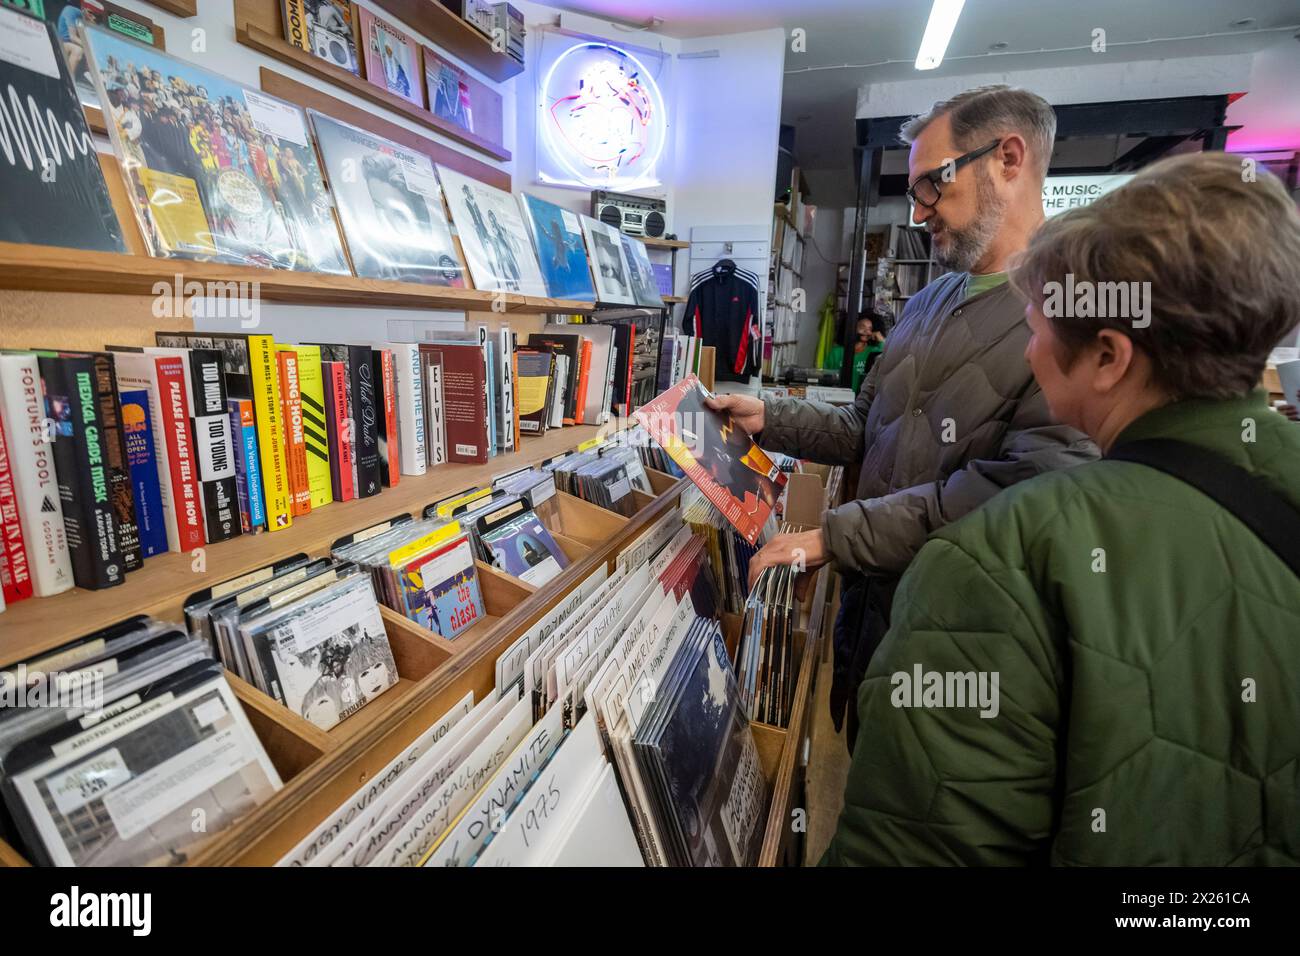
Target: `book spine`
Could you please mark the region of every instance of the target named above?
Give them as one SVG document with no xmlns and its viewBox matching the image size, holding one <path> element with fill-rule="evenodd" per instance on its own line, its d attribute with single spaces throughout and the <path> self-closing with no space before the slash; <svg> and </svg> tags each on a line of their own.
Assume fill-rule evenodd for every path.
<svg viewBox="0 0 1300 956">
<path fill-rule="evenodd" d="M 115 528 L 125 570 L 131 572 L 141 567 L 143 563 L 139 540 L 135 505 L 127 460 L 120 402 L 113 359 L 109 353 L 95 353 L 92 357 L 96 388 L 96 395 L 104 430 L 104 445 L 110 484 L 110 499 L 113 511 Z"/>
<path fill-rule="evenodd" d="M 322 376 L 320 347 L 307 345 L 294 347 L 298 360 L 298 375 L 308 479 L 312 509 L 319 508 L 333 500 L 328 437 L 325 409 L 326 390 Z"/>
<path fill-rule="evenodd" d="M 236 494 L 242 533 L 252 533 L 253 529 L 249 504 L 248 466 L 247 451 L 243 443 L 243 435 L 240 417 L 240 400 L 230 399 L 228 404 L 233 440 L 232 447 L 235 469 Z"/>
<path fill-rule="evenodd" d="M 165 550 L 180 552 L 179 525 L 171 479 L 171 459 L 163 417 L 157 364 L 154 356 L 119 353 L 114 357 L 117 364 L 119 391 L 142 393 L 150 431 L 153 455 L 153 472 L 159 488 L 161 506 L 160 522 L 167 541 Z M 125 366 L 130 361 L 131 369 Z"/>
<path fill-rule="evenodd" d="M 89 357 L 40 357 L 39 362 L 45 394 L 47 414 L 54 426 L 54 458 L 65 530 L 76 586 L 86 589 L 101 589 L 121 584 L 125 579 L 125 568 L 115 529 L 115 517 L 110 499 L 108 467 L 104 447 L 103 425 L 99 413 L 93 364 Z"/>
<path fill-rule="evenodd" d="M 487 426 L 486 448 L 489 458 L 497 453 L 499 446 L 500 399 L 496 392 L 495 383 L 494 364 L 495 360 L 493 344 L 490 339 L 486 326 L 479 326 L 479 342 L 484 370 L 485 421 Z"/>
<path fill-rule="evenodd" d="M 582 343 L 578 389 L 575 404 L 574 420 L 576 424 L 585 424 L 585 408 L 589 384 L 592 347 L 590 340 L 584 339 Z"/>
<path fill-rule="evenodd" d="M 448 462 L 447 436 L 445 420 L 444 389 L 442 379 L 443 368 L 440 362 L 432 362 L 428 365 L 429 383 L 428 394 L 430 406 L 430 464 L 435 466 Z"/>
<path fill-rule="evenodd" d="M 126 447 L 126 458 L 135 506 L 135 517 L 139 544 L 143 559 L 169 551 L 168 535 L 165 521 L 157 458 L 155 453 L 153 423 L 150 414 L 150 399 L 148 389 L 133 389 L 120 392 L 120 404 L 122 411 L 122 429 Z"/>
<path fill-rule="evenodd" d="M 333 440 L 335 444 L 331 449 L 332 458 L 337 448 L 338 469 L 335 479 L 335 500 L 342 501 L 351 500 L 356 496 L 352 478 L 353 470 L 351 434 L 354 428 L 348 414 L 347 389 L 347 372 L 343 362 L 329 362 L 332 406 L 332 416 L 334 420 Z"/>
<path fill-rule="evenodd" d="M 74 582 L 58 496 L 58 487 L 52 447 L 47 437 L 43 390 L 36 356 L 31 354 L 0 355 L 0 409 L 7 426 L 9 456 L 17 494 L 20 520 L 25 541 L 34 594 L 41 597 L 54 595 L 70 589 Z"/>
<path fill-rule="evenodd" d="M 518 447 L 516 422 L 515 401 L 513 334 L 507 325 L 498 330 L 497 352 L 498 390 L 500 396 L 501 416 L 498 432 L 501 437 L 503 451 L 512 452 Z"/>
<path fill-rule="evenodd" d="M 514 447 L 518 450 L 522 449 L 521 434 L 521 423 L 519 411 L 519 402 L 520 386 L 518 369 L 517 340 L 512 332 L 510 339 L 510 361 L 512 380 L 512 425 L 514 440 Z"/>
<path fill-rule="evenodd" d="M 178 551 L 187 552 L 205 545 L 201 490 L 196 470 L 190 431 L 190 423 L 186 399 L 184 361 L 178 357 L 154 357 L 157 370 L 158 398 L 170 469 L 170 485 L 178 535 Z"/>
<path fill-rule="evenodd" d="M 378 431 L 381 408 L 377 401 L 376 384 L 370 349 L 365 346 L 349 346 L 349 368 L 351 391 L 351 404 L 354 421 L 356 486 L 354 495 L 358 498 L 368 498 L 381 493 Z"/>
<path fill-rule="evenodd" d="M 232 424 L 238 423 L 238 437 L 244 461 L 248 499 L 249 523 L 252 531 L 264 530 L 267 522 L 261 468 L 261 461 L 256 424 L 256 418 L 252 401 L 248 399 L 230 399 L 232 407 L 237 407 L 237 420 L 232 416 Z"/>
<path fill-rule="evenodd" d="M 32 596 L 33 588 L 20 519 L 16 488 L 8 451 L 8 445 L 4 429 L 3 416 L 0 416 L 0 592 L 7 603 L 11 604 Z"/>
<path fill-rule="evenodd" d="M 389 349 L 373 349 L 372 355 L 376 381 L 382 401 L 381 427 L 379 434 L 379 458 L 382 483 L 391 487 L 399 484 L 401 469 L 400 439 L 397 417 L 396 379 L 393 352 Z"/>
<path fill-rule="evenodd" d="M 226 541 L 243 533 L 239 515 L 232 437 L 221 353 L 215 349 L 191 348 L 187 357 L 190 376 L 190 394 L 195 457 L 202 498 L 206 539 L 210 543 Z"/>
<path fill-rule="evenodd" d="M 398 402 L 396 406 L 399 431 L 401 473 L 410 476 L 425 475 L 428 465 L 428 452 L 426 443 L 425 398 L 424 376 L 421 370 L 421 359 L 418 345 L 397 344 L 393 346 L 394 366 Z"/>
<path fill-rule="evenodd" d="M 280 418 L 279 376 L 273 337 L 269 335 L 248 335 L 248 342 L 252 396 L 258 436 L 259 454 L 268 531 L 286 530 L 292 523 L 291 496 L 287 461 Z"/>
<path fill-rule="evenodd" d="M 311 513 L 311 494 L 308 477 L 297 354 L 293 349 L 280 349 L 277 353 L 280 380 L 281 410 L 290 481 L 292 513 L 295 517 Z"/>
</svg>

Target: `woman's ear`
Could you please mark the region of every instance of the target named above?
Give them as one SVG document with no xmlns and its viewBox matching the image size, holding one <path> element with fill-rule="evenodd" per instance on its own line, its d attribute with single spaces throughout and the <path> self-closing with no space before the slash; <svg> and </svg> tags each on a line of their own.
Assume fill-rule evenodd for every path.
<svg viewBox="0 0 1300 956">
<path fill-rule="evenodd" d="M 1092 366 L 1092 377 L 1094 390 L 1107 393 L 1122 383 L 1134 367 L 1135 351 L 1131 338 L 1118 329 L 1104 328 L 1098 332 L 1094 341 L 1088 350 L 1088 361 Z"/>
</svg>

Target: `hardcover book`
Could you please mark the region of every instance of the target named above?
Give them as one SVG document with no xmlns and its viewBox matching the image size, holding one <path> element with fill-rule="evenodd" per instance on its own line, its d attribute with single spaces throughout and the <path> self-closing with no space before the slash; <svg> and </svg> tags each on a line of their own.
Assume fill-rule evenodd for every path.
<svg viewBox="0 0 1300 956">
<path fill-rule="evenodd" d="M 421 364 L 419 346 L 412 343 L 394 343 L 392 347 L 398 402 L 396 411 L 400 436 L 400 466 L 402 474 L 414 476 L 425 474 L 428 466 L 428 454 L 427 450 L 425 377 Z"/>
<path fill-rule="evenodd" d="M 286 454 L 288 461 L 291 492 L 291 509 L 295 517 L 310 513 L 312 505 L 307 469 L 307 458 L 297 352 L 289 347 L 278 347 L 277 352 L 280 380 L 282 421 L 284 426 Z"/>
<path fill-rule="evenodd" d="M 241 528 L 246 534 L 265 529 L 266 521 L 255 420 L 251 399 L 228 399 L 228 407 L 231 420 L 236 471 L 237 493 L 241 515 Z"/>
<path fill-rule="evenodd" d="M 483 350 L 476 344 L 456 344 L 420 345 L 426 361 L 438 361 L 441 366 L 442 403 L 445 426 L 447 459 L 452 462 L 485 464 L 489 456 L 487 381 Z"/>
<path fill-rule="evenodd" d="M 167 531 L 164 520 L 148 393 L 144 390 L 121 391 L 122 422 L 127 450 L 127 459 L 134 500 L 139 545 L 143 557 L 148 558 L 168 551 Z"/>
<path fill-rule="evenodd" d="M 540 333 L 531 333 L 528 340 L 531 347 L 545 346 L 550 349 L 558 356 L 563 356 L 568 359 L 567 375 L 564 386 L 563 416 L 567 424 L 573 424 L 576 415 L 577 399 L 581 366 L 583 337 L 579 334 L 544 331 Z"/>
<path fill-rule="evenodd" d="M 554 353 L 548 348 L 527 347 L 516 350 L 519 399 L 518 406 L 519 426 L 522 434 L 543 434 L 548 426 L 549 409 L 548 398 L 554 373 L 555 359 Z"/>
<path fill-rule="evenodd" d="M 125 579 L 125 565 L 117 536 L 116 519 L 110 495 L 110 478 L 103 421 L 99 411 L 94 363 L 90 356 L 38 356 L 48 418 L 53 424 L 53 451 L 63 522 L 76 586 L 87 589 L 100 589 L 121 584 Z"/>
<path fill-rule="evenodd" d="M 787 477 L 732 419 L 706 406 L 705 399 L 711 396 L 694 375 L 690 375 L 634 413 L 634 417 L 750 544 L 755 542 L 771 516 Z"/>
<path fill-rule="evenodd" d="M 383 485 L 391 487 L 400 484 L 401 464 L 400 440 L 397 419 L 396 377 L 393 350 L 386 348 L 373 348 L 371 352 L 373 377 L 376 387 L 376 412 L 380 477 Z"/>
<path fill-rule="evenodd" d="M 322 373 L 320 347 L 308 345 L 291 346 L 297 356 L 298 374 L 310 504 L 314 510 L 333 501 L 325 409 L 326 389 Z"/>
<path fill-rule="evenodd" d="M 281 414 L 279 387 L 279 370 L 273 338 L 269 335 L 249 335 L 246 340 L 249 358 L 249 368 L 258 438 L 268 530 L 273 532 L 286 529 L 292 525 L 291 491 Z"/>
<path fill-rule="evenodd" d="M 19 515 L 17 496 L 4 428 L 3 415 L 0 415 L 0 594 L 5 602 L 11 604 L 31 596 L 33 588 Z"/>
<path fill-rule="evenodd" d="M 82 107 L 53 25 L 0 5 L 0 128 L 5 148 L 0 151 L 0 241 L 125 253 L 126 247 Z M 41 160 L 52 147 L 58 152 L 57 175 L 51 175 Z"/>
<path fill-rule="evenodd" d="M 110 479 L 110 492 L 119 544 L 121 548 L 125 569 L 130 572 L 142 566 L 143 556 L 141 552 L 134 499 L 127 458 L 125 436 L 122 424 L 122 412 L 113 357 L 108 353 L 90 353 L 95 371 L 97 400 L 104 425 L 104 443 Z"/>
<path fill-rule="evenodd" d="M 119 393 L 131 395 L 142 411 L 131 411 L 132 427 L 147 426 L 150 430 L 152 449 L 152 478 L 157 482 L 161 507 L 159 514 L 161 526 L 166 537 L 166 551 L 182 551 L 180 519 L 184 508 L 178 508 L 177 497 L 181 490 L 173 487 L 173 446 L 163 406 L 164 378 L 163 370 L 174 377 L 181 374 L 178 359 L 115 349 L 113 353 Z M 133 467 L 133 482 L 137 484 L 148 480 L 139 476 Z M 142 535 L 146 533 L 144 526 L 140 526 Z M 128 415 L 124 407 L 124 418 Z"/>
</svg>

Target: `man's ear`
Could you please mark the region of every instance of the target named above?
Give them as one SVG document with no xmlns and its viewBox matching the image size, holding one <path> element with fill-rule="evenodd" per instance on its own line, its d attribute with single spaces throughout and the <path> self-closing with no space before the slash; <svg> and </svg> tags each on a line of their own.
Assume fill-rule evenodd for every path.
<svg viewBox="0 0 1300 956">
<path fill-rule="evenodd" d="M 1024 138 L 1018 134 L 1012 133 L 1004 136 L 996 153 L 1001 169 L 1002 176 L 1008 181 L 1014 180 L 1024 172 L 1027 160 L 1027 148 Z"/>
</svg>

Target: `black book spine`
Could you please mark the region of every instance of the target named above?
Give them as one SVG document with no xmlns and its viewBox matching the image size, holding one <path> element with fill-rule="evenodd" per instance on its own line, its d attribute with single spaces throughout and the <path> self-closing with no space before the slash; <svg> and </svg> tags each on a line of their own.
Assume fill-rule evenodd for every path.
<svg viewBox="0 0 1300 956">
<path fill-rule="evenodd" d="M 192 410 L 193 446 L 196 452 L 208 543 L 230 540 L 242 532 L 238 506 L 238 495 L 230 420 L 226 404 L 228 396 L 221 352 L 217 349 L 191 348 L 189 355 L 190 383 L 194 406 Z"/>
<path fill-rule="evenodd" d="M 123 558 L 124 570 L 130 572 L 142 567 L 143 562 L 126 447 L 125 433 L 122 427 L 122 416 L 113 358 L 109 353 L 96 353 L 91 356 L 94 365 L 98 404 L 104 427 L 104 443 L 110 478 L 110 495 L 113 507 L 116 531 Z"/>
<path fill-rule="evenodd" d="M 377 393 L 371 355 L 371 349 L 367 346 L 349 346 L 349 373 L 351 377 L 351 400 L 356 444 L 357 484 L 356 493 L 358 498 L 371 497 L 381 492 L 381 479 L 379 463 Z"/>
<path fill-rule="evenodd" d="M 93 362 L 89 356 L 68 357 L 40 356 L 39 362 L 46 395 L 46 412 L 54 427 L 53 451 L 66 537 L 76 586 L 87 589 L 100 589 L 121 584 L 125 579 L 125 565 L 117 538 L 110 492 L 109 468 L 104 446 L 103 424 L 98 408 Z"/>
<path fill-rule="evenodd" d="M 393 445 L 392 436 L 388 435 L 386 410 L 388 397 L 385 392 L 385 384 L 383 364 L 383 350 L 374 348 L 371 352 L 371 369 L 374 386 L 374 400 L 376 412 L 379 472 L 380 481 L 384 487 L 391 486 L 390 467 Z M 391 465 L 394 469 L 398 468 L 399 463 L 394 459 Z"/>
</svg>

